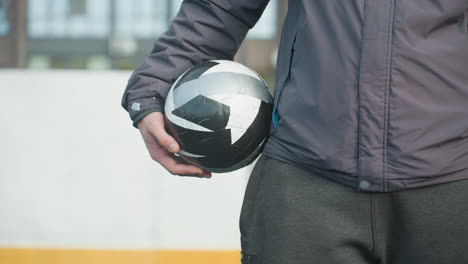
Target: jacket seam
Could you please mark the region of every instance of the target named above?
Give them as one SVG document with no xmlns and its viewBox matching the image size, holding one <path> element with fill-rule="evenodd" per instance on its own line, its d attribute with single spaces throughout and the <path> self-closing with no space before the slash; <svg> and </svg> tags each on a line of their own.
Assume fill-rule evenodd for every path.
<svg viewBox="0 0 468 264">
<path fill-rule="evenodd" d="M 365 49 L 364 47 L 366 42 L 365 41 L 366 30 L 368 26 L 367 19 L 367 11 L 368 5 L 366 0 L 364 3 L 364 14 L 362 30 L 361 43 L 361 52 L 359 69 L 358 90 L 358 109 L 357 118 L 358 122 L 357 129 L 357 158 L 358 156 L 357 173 L 356 183 L 358 187 L 361 176 L 361 166 L 362 162 L 361 151 L 360 146 L 361 148 L 361 130 L 362 122 L 361 117 L 362 113 L 361 108 L 361 93 L 362 77 L 363 79 L 362 73 L 363 63 L 365 55 Z"/>
<path fill-rule="evenodd" d="M 390 93 L 392 77 L 391 70 L 392 70 L 393 42 L 393 32 L 395 20 L 395 12 L 396 0 L 391 1 L 391 8 L 389 8 L 388 34 L 387 45 L 387 61 L 386 63 L 388 68 L 386 72 L 385 93 L 385 109 L 384 120 L 383 155 L 383 159 L 382 166 L 383 174 L 382 181 L 383 191 L 388 191 L 388 183 L 387 172 L 388 166 L 387 162 L 388 158 L 388 137 L 390 109 Z"/>
</svg>

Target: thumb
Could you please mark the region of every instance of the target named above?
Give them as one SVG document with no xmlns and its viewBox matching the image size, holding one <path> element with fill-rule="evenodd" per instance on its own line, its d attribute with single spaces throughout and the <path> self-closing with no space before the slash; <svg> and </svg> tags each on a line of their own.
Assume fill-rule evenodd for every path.
<svg viewBox="0 0 468 264">
<path fill-rule="evenodd" d="M 161 113 L 156 113 L 152 118 L 149 126 L 148 127 L 149 132 L 153 135 L 161 146 L 170 152 L 175 153 L 179 152 L 180 148 L 178 144 L 175 139 L 166 132 L 165 128 L 164 115 Z"/>
</svg>

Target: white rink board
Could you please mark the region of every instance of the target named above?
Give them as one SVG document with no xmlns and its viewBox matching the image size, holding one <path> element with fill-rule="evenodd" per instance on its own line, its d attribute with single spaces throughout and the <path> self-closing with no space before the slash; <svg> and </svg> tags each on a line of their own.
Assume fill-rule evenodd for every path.
<svg viewBox="0 0 468 264">
<path fill-rule="evenodd" d="M 107 72 L 65 71 L 24 71 L 2 70 L 0 74 L 0 90 L 3 111 L 0 112 L 0 247 L 30 247 L 148 249 L 240 249 L 238 222 L 240 209 L 245 187 L 251 167 L 229 174 L 215 174 L 212 179 L 195 179 L 172 176 L 150 159 L 138 131 L 132 126 L 127 114 L 120 106 L 120 100 L 130 72 L 121 71 Z"/>
</svg>

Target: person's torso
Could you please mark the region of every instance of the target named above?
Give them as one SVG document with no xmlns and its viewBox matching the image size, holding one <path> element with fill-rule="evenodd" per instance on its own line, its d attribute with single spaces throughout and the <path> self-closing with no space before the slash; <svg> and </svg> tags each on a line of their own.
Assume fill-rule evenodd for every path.
<svg viewBox="0 0 468 264">
<path fill-rule="evenodd" d="M 417 187 L 468 178 L 468 0 L 316 0 L 290 0 L 278 56 L 274 119 L 270 139 L 265 148 L 265 154 L 290 162 L 302 167 L 318 170 L 337 181 L 368 191 L 384 192 Z"/>
</svg>

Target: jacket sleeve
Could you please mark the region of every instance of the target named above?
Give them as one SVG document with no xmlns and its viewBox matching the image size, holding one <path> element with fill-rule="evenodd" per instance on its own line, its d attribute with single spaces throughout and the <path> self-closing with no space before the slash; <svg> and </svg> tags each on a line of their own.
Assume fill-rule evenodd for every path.
<svg viewBox="0 0 468 264">
<path fill-rule="evenodd" d="M 253 27 L 260 17 L 269 1 L 270 0 L 185 0 L 169 28 L 156 42 L 151 53 L 140 66 L 136 68 L 129 80 L 121 102 L 123 107 L 128 111 L 133 122 L 134 126 L 149 113 L 158 111 L 162 113 L 165 98 L 172 84 L 185 70 L 198 63 L 213 59 L 223 59 L 232 60 L 249 29 Z"/>
</svg>

